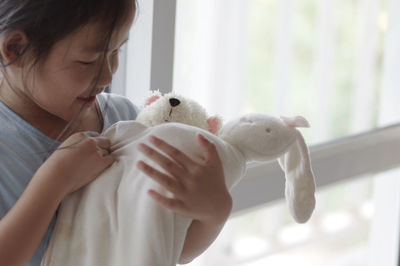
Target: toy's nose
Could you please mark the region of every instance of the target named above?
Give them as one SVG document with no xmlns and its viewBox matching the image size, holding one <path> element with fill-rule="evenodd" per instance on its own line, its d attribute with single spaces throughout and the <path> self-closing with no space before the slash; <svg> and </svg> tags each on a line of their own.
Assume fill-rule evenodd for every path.
<svg viewBox="0 0 400 266">
<path fill-rule="evenodd" d="M 174 107 L 178 106 L 180 103 L 180 101 L 178 99 L 174 98 L 170 98 L 169 101 L 171 106 Z"/>
</svg>

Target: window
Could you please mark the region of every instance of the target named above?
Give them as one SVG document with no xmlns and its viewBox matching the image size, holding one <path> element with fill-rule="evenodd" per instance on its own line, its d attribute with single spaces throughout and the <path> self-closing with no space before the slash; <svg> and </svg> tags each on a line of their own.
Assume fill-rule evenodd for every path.
<svg viewBox="0 0 400 266">
<path fill-rule="evenodd" d="M 387 27 L 387 0 L 356 1 L 352 0 L 323 1 L 311 0 L 296 1 L 290 0 L 256 0 L 246 1 L 240 0 L 204 1 L 186 0 L 177 2 L 176 46 L 175 55 L 174 88 L 197 99 L 211 111 L 222 115 L 227 118 L 246 112 L 261 112 L 290 115 L 303 114 L 315 129 L 306 132 L 309 142 L 317 143 L 375 128 L 378 122 L 380 88 L 382 83 L 382 71 L 383 49 Z"/>
<path fill-rule="evenodd" d="M 235 212 L 216 242 L 200 257 L 189 265 L 231 265 L 244 266 L 297 264 L 302 265 L 384 265 L 393 266 L 397 263 L 399 251 L 400 197 L 399 171 L 400 163 L 400 125 L 385 126 L 399 122 L 400 76 L 397 72 L 400 64 L 400 2 L 393 0 L 340 0 L 332 1 L 304 0 L 300 1 L 288 0 L 145 0 L 139 1 L 140 13 L 128 43 L 126 75 L 127 96 L 139 105 L 147 89 L 174 89 L 200 102 L 211 113 L 223 115 L 225 119 L 247 112 L 264 112 L 272 114 L 304 115 L 313 127 L 302 131 L 311 147 L 312 162 L 317 176 L 317 207 L 310 222 L 303 225 L 294 224 L 282 199 L 283 193 L 283 181 L 273 162 L 249 165 L 249 174 L 234 190 Z M 266 178 L 262 173 L 270 173 Z"/>
<path fill-rule="evenodd" d="M 237 215 L 230 219 L 217 241 L 204 255 L 190 265 L 230 265 L 251 266 L 278 265 L 282 266 L 291 265 L 302 265 L 306 266 L 321 265 L 349 266 L 366 265 L 366 259 L 368 251 L 368 243 L 372 217 L 374 213 L 374 205 L 372 201 L 373 186 L 372 177 L 364 176 L 342 184 L 337 184 L 320 189 L 316 196 L 318 204 L 312 219 L 305 224 L 296 224 L 288 214 L 286 204 L 280 201 L 268 204 L 261 208 L 243 215 Z"/>
</svg>

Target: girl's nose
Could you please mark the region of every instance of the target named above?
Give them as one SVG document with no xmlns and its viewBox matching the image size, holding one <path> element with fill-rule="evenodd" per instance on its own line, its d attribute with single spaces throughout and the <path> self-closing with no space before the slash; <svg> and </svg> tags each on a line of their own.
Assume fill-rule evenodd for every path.
<svg viewBox="0 0 400 266">
<path fill-rule="evenodd" d="M 105 62 L 102 68 L 100 80 L 99 79 L 100 86 L 107 85 L 111 83 L 113 75 L 114 75 L 118 68 L 118 55 L 113 55 L 111 56 L 106 58 Z"/>
</svg>

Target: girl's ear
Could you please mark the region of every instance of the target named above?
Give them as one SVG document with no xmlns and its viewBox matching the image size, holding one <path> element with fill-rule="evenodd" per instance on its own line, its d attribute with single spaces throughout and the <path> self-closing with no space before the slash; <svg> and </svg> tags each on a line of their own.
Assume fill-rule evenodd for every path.
<svg viewBox="0 0 400 266">
<path fill-rule="evenodd" d="M 4 61 L 2 62 L 6 65 L 9 65 L 17 67 L 21 67 L 22 65 L 21 60 L 21 56 L 27 48 L 28 44 L 28 39 L 26 35 L 23 31 L 11 31 L 4 34 L 0 40 L 0 52 L 2 57 Z"/>
</svg>

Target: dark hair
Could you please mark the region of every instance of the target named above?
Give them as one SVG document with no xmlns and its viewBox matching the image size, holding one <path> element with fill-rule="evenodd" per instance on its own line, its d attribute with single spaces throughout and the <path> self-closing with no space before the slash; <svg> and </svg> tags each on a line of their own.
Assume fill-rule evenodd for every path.
<svg viewBox="0 0 400 266">
<path fill-rule="evenodd" d="M 136 13 L 137 5 L 135 0 L 0 0 L 0 35 L 5 33 L 10 30 L 22 30 L 26 35 L 29 43 L 24 52 L 13 60 L 24 60 L 24 56 L 29 54 L 29 58 L 33 58 L 33 62 L 29 67 L 33 67 L 46 59 L 53 46 L 59 41 L 63 40 L 67 36 L 91 22 L 100 22 L 103 27 L 102 34 L 104 49 L 104 58 L 105 58 L 113 31 L 124 23 L 132 11 Z M 101 74 L 102 63 L 99 67 L 99 72 L 94 83 L 96 84 L 93 89 L 96 87 Z M 0 62 L 3 68 L 12 63 L 5 64 L 4 59 L 0 56 Z M 65 133 L 72 123 L 72 121 L 61 134 L 58 139 Z"/>
<path fill-rule="evenodd" d="M 0 35 L 9 30 L 22 30 L 27 35 L 29 42 L 28 50 L 32 51 L 36 63 L 41 60 L 45 59 L 54 44 L 80 28 L 90 22 L 101 22 L 104 26 L 104 45 L 107 45 L 112 33 L 114 29 L 121 25 L 126 19 L 129 11 L 133 8 L 136 10 L 136 5 L 135 0 L 17 0 L 0 0 Z"/>
</svg>

